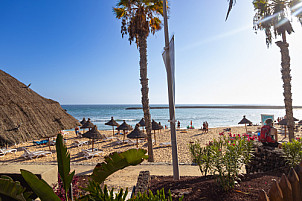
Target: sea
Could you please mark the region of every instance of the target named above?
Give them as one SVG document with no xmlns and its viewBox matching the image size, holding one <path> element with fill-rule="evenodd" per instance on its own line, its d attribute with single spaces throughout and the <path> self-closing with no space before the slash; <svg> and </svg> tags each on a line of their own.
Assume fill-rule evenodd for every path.
<svg viewBox="0 0 302 201">
<path fill-rule="evenodd" d="M 285 113 L 285 109 L 233 109 L 229 108 L 225 109 L 219 108 L 176 108 L 175 112 L 176 120 L 180 121 L 181 128 L 185 128 L 190 125 L 191 121 L 193 126 L 196 128 L 201 128 L 203 122 L 207 121 L 210 128 L 217 127 L 240 126 L 238 123 L 243 117 L 244 114 L 247 119 L 253 122 L 253 124 L 261 124 L 261 114 L 274 115 L 275 120 L 279 117 L 284 117 Z M 141 105 L 62 105 L 62 108 L 66 109 L 68 113 L 80 121 L 84 118 L 91 118 L 91 122 L 97 126 L 99 130 L 109 130 L 113 128 L 104 124 L 113 117 L 120 125 L 124 120 L 133 127 L 139 122 L 143 116 L 143 109 L 132 110 L 128 110 L 125 108 L 134 107 L 141 107 Z M 170 123 L 168 122 L 169 118 L 169 109 L 150 109 L 151 118 L 158 122 L 169 127 Z M 294 109 L 293 113 L 295 118 L 302 120 L 302 109 Z M 149 105 L 155 107 L 164 107 L 169 105 Z M 200 106 L 211 106 L 209 105 L 197 105 Z"/>
</svg>

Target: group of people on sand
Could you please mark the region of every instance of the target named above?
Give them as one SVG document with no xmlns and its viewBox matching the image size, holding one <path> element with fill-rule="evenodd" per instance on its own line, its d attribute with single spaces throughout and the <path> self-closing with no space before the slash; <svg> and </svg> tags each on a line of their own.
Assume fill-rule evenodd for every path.
<svg viewBox="0 0 302 201">
<path fill-rule="evenodd" d="M 206 121 L 202 123 L 204 124 L 203 125 L 201 129 L 202 129 L 204 133 L 208 133 L 208 122 Z"/>
</svg>

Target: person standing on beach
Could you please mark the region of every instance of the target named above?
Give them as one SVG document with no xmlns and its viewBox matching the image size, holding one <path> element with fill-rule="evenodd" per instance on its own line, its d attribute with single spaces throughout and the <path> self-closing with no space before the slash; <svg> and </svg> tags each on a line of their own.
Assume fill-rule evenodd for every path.
<svg viewBox="0 0 302 201">
<path fill-rule="evenodd" d="M 75 127 L 75 133 L 77 137 L 79 133 L 79 127 L 77 127 L 79 126 Z"/>
<path fill-rule="evenodd" d="M 180 121 L 178 121 L 177 126 L 178 129 L 180 129 Z"/>
<path fill-rule="evenodd" d="M 206 120 L 205 124 L 206 128 L 206 133 L 208 133 L 208 122 Z"/>
<path fill-rule="evenodd" d="M 203 124 L 203 128 L 202 126 L 203 133 L 206 133 L 206 125 L 204 121 Z"/>
</svg>

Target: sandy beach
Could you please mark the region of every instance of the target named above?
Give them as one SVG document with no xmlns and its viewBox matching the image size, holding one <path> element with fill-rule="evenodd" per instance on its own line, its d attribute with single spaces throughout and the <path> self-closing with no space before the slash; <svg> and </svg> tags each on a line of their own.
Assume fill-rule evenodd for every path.
<svg viewBox="0 0 302 201">
<path fill-rule="evenodd" d="M 86 138 L 77 138 L 74 131 L 69 131 L 64 136 L 71 158 L 71 163 L 96 163 L 104 161 L 104 156 L 105 156 L 112 152 L 121 151 L 125 151 L 132 148 L 136 148 L 136 145 L 121 144 L 117 144 L 115 138 L 111 141 L 98 141 L 94 143 L 94 147 L 103 151 L 101 156 L 90 159 L 85 159 L 81 153 L 83 149 L 87 149 L 92 147 L 91 144 L 80 147 L 76 146 L 73 144 L 75 140 L 82 141 L 90 141 Z M 178 153 L 179 163 L 188 164 L 192 164 L 192 161 L 189 150 L 189 144 L 196 141 L 200 141 L 204 145 L 215 138 L 219 138 L 219 133 L 223 131 L 226 127 L 220 127 L 218 128 L 209 128 L 209 132 L 205 134 L 200 129 L 189 129 L 177 130 L 177 135 Z M 21 155 L 23 154 L 22 147 L 26 147 L 29 151 L 35 151 L 42 150 L 49 151 L 49 147 L 46 145 L 38 146 L 34 146 L 32 142 L 29 142 L 13 146 L 9 148 L 16 148 L 18 151 L 14 154 L 7 154 L 3 157 L 0 158 L 0 162 L 7 163 L 55 163 L 56 161 L 55 147 L 51 145 L 52 155 L 35 159 L 24 159 Z M 156 144 L 153 145 L 155 162 L 160 163 L 172 163 L 171 147 L 161 147 L 159 143 L 170 142 L 170 130 L 162 130 L 160 133 L 156 130 Z M 232 134 L 240 134 L 245 133 L 245 126 L 239 126 L 237 127 L 231 127 Z M 104 134 L 108 137 L 112 137 L 112 131 L 108 130 L 101 130 L 100 133 Z M 248 131 L 255 132 L 259 126 L 248 126 Z M 279 141 L 287 141 L 288 139 L 284 139 L 284 134 L 279 134 Z M 146 143 L 145 142 L 139 143 L 139 148 L 148 149 L 142 146 Z M 121 140 L 123 139 L 123 135 L 114 135 Z M 302 133 L 300 132 L 296 133 L 296 137 L 300 137 Z M 154 136 L 152 133 L 152 139 Z"/>
</svg>

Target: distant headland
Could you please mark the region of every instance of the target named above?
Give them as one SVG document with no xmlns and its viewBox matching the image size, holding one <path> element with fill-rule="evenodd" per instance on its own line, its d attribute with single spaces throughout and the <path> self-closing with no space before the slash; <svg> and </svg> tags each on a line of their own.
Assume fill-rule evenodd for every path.
<svg viewBox="0 0 302 201">
<path fill-rule="evenodd" d="M 285 109 L 285 106 L 276 106 L 258 105 L 219 105 L 201 106 L 197 106 L 191 105 L 193 106 L 177 106 L 174 108 L 187 109 L 196 109 L 200 108 L 200 109 L 204 108 L 219 109 Z M 150 106 L 150 109 L 167 109 L 170 107 L 166 106 Z M 142 109 L 142 107 L 129 107 L 125 109 L 128 110 L 133 110 Z M 293 106 L 293 109 L 302 109 L 302 106 Z"/>
</svg>

